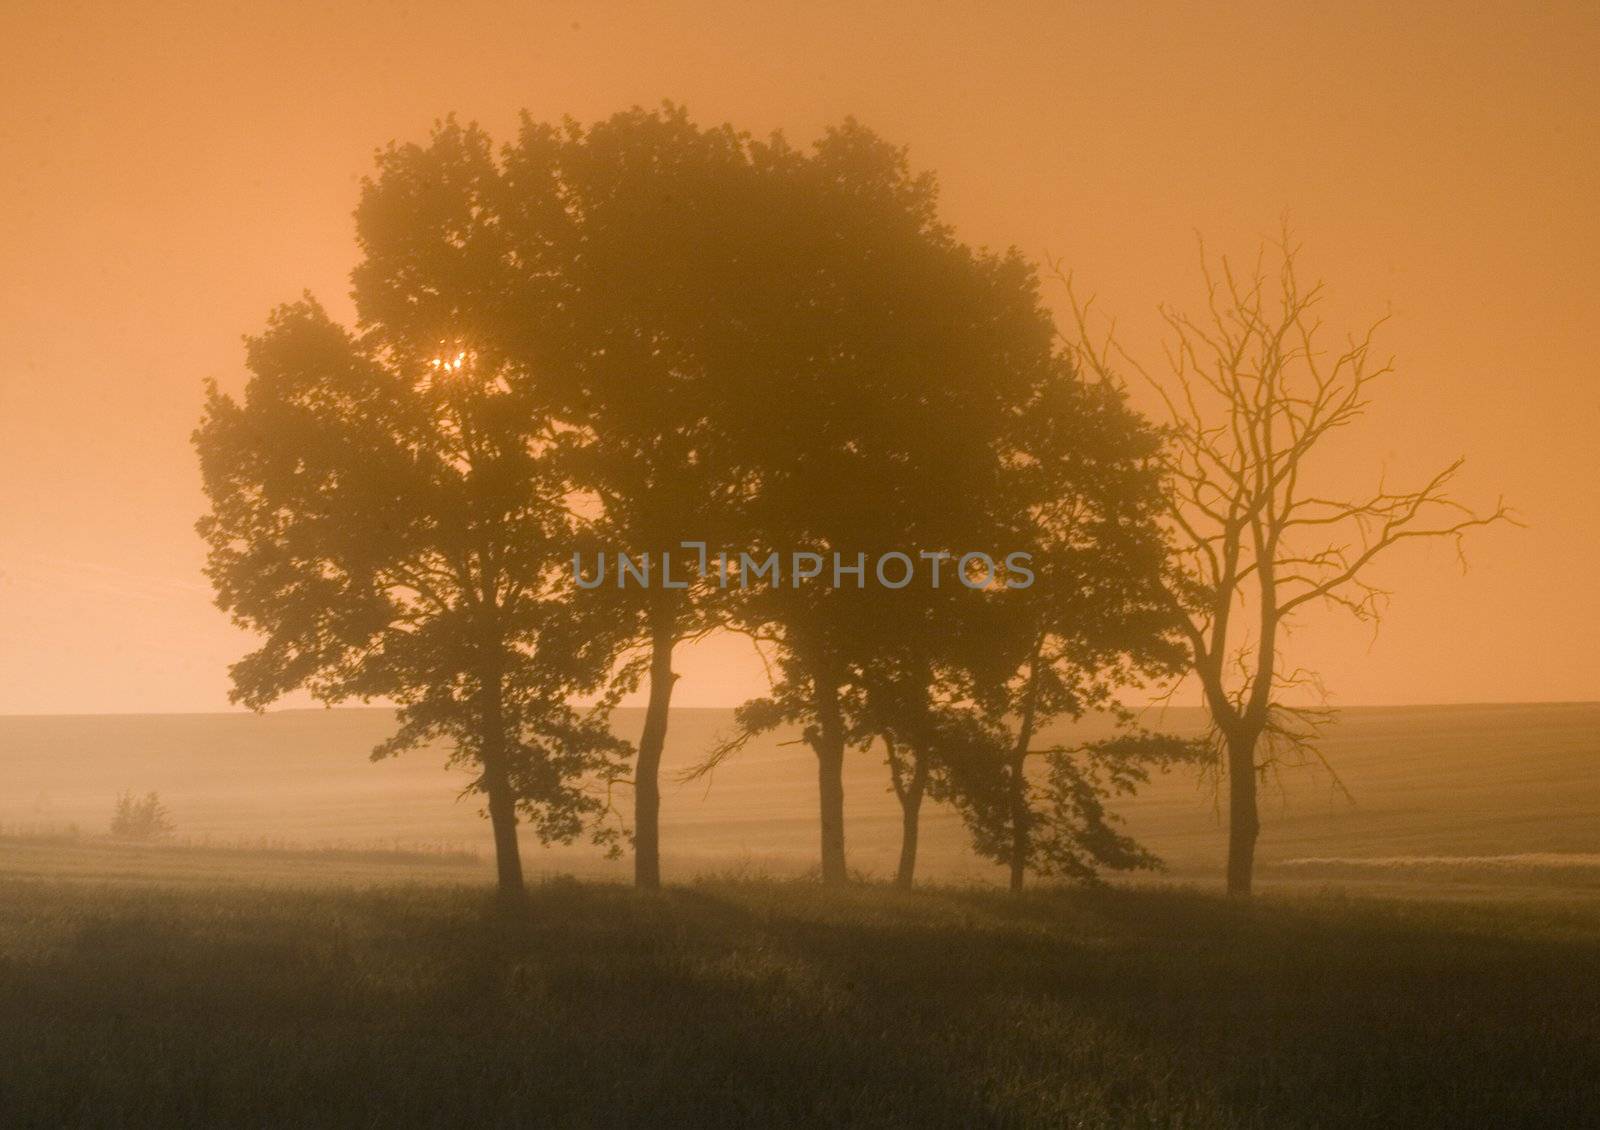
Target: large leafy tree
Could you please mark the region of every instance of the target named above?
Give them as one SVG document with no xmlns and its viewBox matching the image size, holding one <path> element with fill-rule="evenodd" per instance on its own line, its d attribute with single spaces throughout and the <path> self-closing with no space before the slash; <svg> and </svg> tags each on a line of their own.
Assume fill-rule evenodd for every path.
<svg viewBox="0 0 1600 1130">
<path fill-rule="evenodd" d="M 571 611 L 602 637 L 622 643 L 614 691 L 648 684 L 648 700 L 633 773 L 635 872 L 640 887 L 660 884 L 659 775 L 674 684 L 673 653 L 680 641 L 717 623 L 716 591 L 696 571 L 700 553 L 683 542 L 732 538 L 729 514 L 742 486 L 722 437 L 740 422 L 729 413 L 735 387 L 753 379 L 744 304 L 758 261 L 746 251 L 761 234 L 749 140 L 728 127 L 701 129 L 670 104 L 655 112 L 634 109 L 589 126 L 524 119 L 515 141 L 497 152 L 483 131 L 444 122 L 427 145 L 397 148 L 386 155 L 361 209 L 367 260 L 358 274 L 358 296 L 374 324 L 400 330 L 463 321 L 499 343 L 508 356 L 507 389 L 530 417 L 557 421 L 560 470 L 577 523 L 568 549 L 627 555 L 650 564 L 649 587 L 618 588 L 614 569 L 597 588 L 572 591 Z"/>
<path fill-rule="evenodd" d="M 727 126 L 702 130 L 677 106 L 630 110 L 584 128 L 570 122 L 559 131 L 527 120 L 505 159 L 508 182 L 519 191 L 505 229 L 518 247 L 552 247 L 548 214 L 521 208 L 521 185 L 554 184 L 562 205 L 562 321 L 560 334 L 524 339 L 529 356 L 560 358 L 559 412 L 583 437 L 575 449 L 576 480 L 600 505 L 587 531 L 594 546 L 648 561 L 649 587 L 618 588 L 614 571 L 596 590 L 574 594 L 574 603 L 587 614 L 619 616 L 632 650 L 618 677 L 625 688 L 644 677 L 649 692 L 633 775 L 636 883 L 648 889 L 660 885 L 659 779 L 674 684 L 673 655 L 679 643 L 720 623 L 719 592 L 700 566 L 701 552 L 687 541 L 712 546 L 738 538 L 737 505 L 745 480 L 732 464 L 726 436 L 744 424 L 727 411 L 735 389 L 756 380 L 743 309 L 748 274 L 758 266 L 747 251 L 765 222 L 756 202 L 748 139 Z M 520 292 L 531 307 L 544 302 L 543 287 L 535 280 Z"/>
<path fill-rule="evenodd" d="M 921 615 L 886 618 L 875 625 L 874 658 L 847 703 L 864 732 L 882 738 L 904 822 L 898 881 L 909 886 L 915 863 L 918 805 L 925 796 L 953 801 L 966 819 L 978 851 L 1009 867 L 1014 890 L 1028 871 L 1086 878 L 1099 868 L 1146 865 L 1152 858 L 1115 829 L 1107 794 L 1131 791 L 1152 766 L 1189 752 L 1181 742 L 1132 732 L 1079 748 L 1041 747 L 1037 737 L 1052 721 L 1096 710 L 1117 712 L 1116 691 L 1174 671 L 1184 656 L 1159 585 L 1164 560 L 1157 433 L 1127 406 L 1119 389 L 1107 383 L 1082 381 L 1064 358 L 1039 368 L 1040 378 L 992 443 L 1004 452 L 1000 482 L 987 500 L 986 523 L 991 541 L 1027 553 L 1025 576 L 1009 569 L 1005 588 L 982 592 L 925 590 Z"/>
<path fill-rule="evenodd" d="M 741 710 L 742 735 L 783 723 L 797 724 L 818 759 L 822 878 L 831 884 L 845 879 L 842 766 L 847 749 L 882 738 L 895 744 L 891 761 L 906 813 L 905 881 L 914 862 L 915 822 L 928 775 L 932 735 L 944 729 L 939 712 L 962 699 L 974 658 L 956 628 L 987 595 L 959 579 L 957 561 L 970 550 L 1004 553 L 1016 529 L 1004 494 L 1015 419 L 1055 368 L 1052 323 L 1040 304 L 1033 272 L 1017 255 L 977 252 L 961 244 L 939 219 L 933 178 L 912 173 L 905 152 L 849 121 L 803 152 L 776 141 L 753 149 L 767 208 L 766 236 L 751 252 L 767 265 L 745 299 L 765 377 L 733 391 L 755 399 L 732 407 L 748 422 L 731 463 L 748 469 L 752 488 L 742 510 L 754 546 L 850 564 L 898 551 L 910 554 L 917 577 L 904 589 L 888 589 L 875 577 L 824 576 L 797 586 L 789 576 L 740 596 L 732 614 L 774 647 L 773 693 Z"/>
<path fill-rule="evenodd" d="M 617 640 L 573 619 L 565 599 L 572 541 L 558 428 L 514 391 L 517 366 L 497 340 L 495 313 L 504 308 L 505 278 L 484 205 L 494 189 L 480 136 L 450 125 L 429 149 L 394 149 L 380 159 L 383 173 L 411 183 L 408 194 L 368 190 L 357 219 L 366 258 L 355 277 L 361 336 L 342 330 L 310 299 L 280 309 L 248 347 L 249 380 L 240 401 L 212 387 L 196 440 L 211 510 L 200 522 L 219 604 L 264 641 L 232 669 L 235 699 L 257 709 L 300 687 L 326 702 L 386 700 L 398 705 L 399 728 L 375 757 L 441 740 L 477 772 L 472 786 L 487 797 L 502 891 L 522 889 L 516 827 L 521 813 L 543 840 L 567 841 L 598 825 L 622 749 L 597 712 L 581 713 L 568 700 L 602 686 Z"/>
</svg>

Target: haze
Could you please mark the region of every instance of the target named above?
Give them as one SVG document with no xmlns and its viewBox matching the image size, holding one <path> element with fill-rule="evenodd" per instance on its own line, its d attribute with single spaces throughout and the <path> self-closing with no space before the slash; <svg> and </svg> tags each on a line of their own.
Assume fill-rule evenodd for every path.
<svg viewBox="0 0 1600 1130">
<path fill-rule="evenodd" d="M 1319 9 L 1022 5 L 948 6 L 910 20 L 892 6 L 731 4 L 455 6 L 449 13 L 378 5 L 102 6 L 12 4 L 0 56 L 0 193 L 0 713 L 221 710 L 227 707 L 227 666 L 248 644 L 211 605 L 192 523 L 203 507 L 191 445 L 204 376 L 241 383 L 240 335 L 258 329 L 271 305 L 310 290 L 347 318 L 346 275 L 355 258 L 350 211 L 374 146 L 423 137 L 434 118 L 453 111 L 506 137 L 518 112 L 589 119 L 671 97 L 697 117 L 804 142 L 850 113 L 910 148 L 914 164 L 940 175 L 945 210 L 966 240 L 1061 257 L 1138 345 L 1153 332 L 1153 304 L 1196 300 L 1195 231 L 1214 249 L 1246 255 L 1286 212 L 1333 299 L 1329 316 L 1352 327 L 1391 311 L 1385 341 L 1400 369 L 1365 433 L 1328 472 L 1355 485 L 1411 475 L 1468 454 L 1460 497 L 1484 505 L 1503 493 L 1530 525 L 1476 538 L 1463 576 L 1448 545 L 1398 555 L 1377 579 L 1398 594 L 1378 637 L 1337 617 L 1311 618 L 1291 643 L 1315 662 L 1339 704 L 1595 699 L 1600 669 L 1592 639 L 1600 608 L 1593 578 L 1600 523 L 1593 455 L 1600 403 L 1591 337 L 1600 276 L 1600 153 L 1591 134 L 1600 111 L 1600 19 L 1589 5 L 1414 11 L 1378 4 Z M 677 705 L 734 704 L 762 688 L 762 670 L 742 641 L 710 640 L 682 659 Z"/>
</svg>

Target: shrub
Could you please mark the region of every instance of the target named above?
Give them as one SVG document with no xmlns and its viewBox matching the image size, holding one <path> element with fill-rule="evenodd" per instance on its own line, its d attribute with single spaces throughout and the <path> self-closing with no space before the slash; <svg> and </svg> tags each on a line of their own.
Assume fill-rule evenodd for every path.
<svg viewBox="0 0 1600 1130">
<path fill-rule="evenodd" d="M 130 791 L 119 796 L 110 829 L 112 836 L 121 839 L 144 841 L 156 840 L 170 834 L 174 829 L 174 824 L 156 792 L 149 792 L 142 798 L 138 798 Z"/>
</svg>

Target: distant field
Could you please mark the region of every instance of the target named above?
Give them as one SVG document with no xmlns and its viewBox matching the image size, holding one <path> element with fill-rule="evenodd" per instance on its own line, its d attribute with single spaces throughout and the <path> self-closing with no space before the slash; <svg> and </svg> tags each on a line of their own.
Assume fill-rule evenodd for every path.
<svg viewBox="0 0 1600 1130">
<path fill-rule="evenodd" d="M 23 838 L 47 839 L 75 826 L 86 839 L 105 833 L 118 792 L 158 790 L 177 821 L 180 844 L 316 849 L 345 851 L 345 861 L 375 849 L 404 849 L 423 858 L 390 860 L 461 874 L 460 853 L 487 853 L 487 829 L 475 798 L 457 799 L 466 776 L 443 768 L 443 752 L 425 751 L 374 764 L 366 752 L 389 731 L 386 710 L 332 710 L 266 714 L 0 717 L 0 873 L 25 868 Z M 1600 891 L 1600 704 L 1350 709 L 1330 731 L 1323 749 L 1355 798 L 1348 802 L 1320 769 L 1287 770 L 1264 793 L 1261 857 L 1268 882 L 1560 886 Z M 663 807 L 663 845 L 669 880 L 706 873 L 796 874 L 813 865 L 816 847 L 814 760 L 792 733 L 757 742 L 708 782 L 668 786 Z M 1131 829 L 1168 860 L 1175 878 L 1209 880 L 1217 873 L 1224 839 L 1210 786 L 1190 772 L 1162 778 L 1123 808 Z M 847 783 L 848 844 L 853 868 L 881 879 L 893 871 L 898 815 L 879 756 L 859 753 L 849 763 Z M 925 818 L 921 876 L 944 882 L 989 881 L 997 873 L 971 855 L 955 814 L 933 807 Z M 667 757 L 668 775 L 695 761 L 732 722 L 726 710 L 674 710 Z M 543 850 L 528 844 L 530 872 L 598 877 L 626 874 L 626 863 L 607 862 L 588 846 Z M 1173 709 L 1146 723 L 1190 733 L 1200 725 L 1198 711 Z M 639 727 L 639 711 L 621 711 L 617 729 L 632 737 Z M 123 859 L 84 847 L 89 859 Z M 226 853 L 208 867 L 228 868 Z"/>
</svg>

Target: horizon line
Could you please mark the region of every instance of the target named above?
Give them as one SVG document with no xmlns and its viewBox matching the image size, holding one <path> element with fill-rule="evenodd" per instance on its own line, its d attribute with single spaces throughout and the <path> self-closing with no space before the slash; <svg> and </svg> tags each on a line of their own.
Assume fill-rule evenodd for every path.
<svg viewBox="0 0 1600 1130">
<path fill-rule="evenodd" d="M 0 712 L 0 721 L 11 719 L 68 718 L 157 718 L 236 717 L 343 712 L 393 712 L 397 707 L 370 705 L 328 705 L 287 707 L 254 711 L 246 709 L 210 710 L 131 711 L 119 710 L 68 712 Z M 1382 703 L 1354 703 L 1326 707 L 1333 713 L 1350 710 L 1396 710 L 1494 707 L 1499 708 L 1538 706 L 1600 706 L 1600 699 L 1552 699 L 1496 701 L 1468 700 L 1449 702 Z M 671 706 L 669 711 L 734 711 L 741 703 Z M 1151 703 L 1135 712 L 1176 710 L 1204 711 L 1203 704 L 1184 705 Z M 644 711 L 646 707 L 641 704 L 615 707 L 619 711 Z"/>
</svg>

